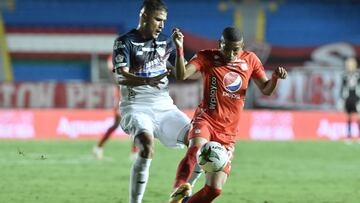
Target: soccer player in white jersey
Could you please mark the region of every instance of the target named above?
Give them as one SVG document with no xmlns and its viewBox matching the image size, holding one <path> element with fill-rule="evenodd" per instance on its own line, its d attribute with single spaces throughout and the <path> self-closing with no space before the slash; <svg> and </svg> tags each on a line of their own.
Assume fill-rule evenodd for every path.
<svg viewBox="0 0 360 203">
<path fill-rule="evenodd" d="M 171 38 L 167 37 L 161 33 L 167 18 L 167 8 L 161 0 L 145 0 L 141 8 L 138 27 L 119 37 L 115 41 L 113 55 L 114 72 L 121 87 L 121 95 L 120 110 L 121 118 L 120 125 L 125 132 L 130 135 L 139 150 L 138 155 L 132 166 L 130 177 L 129 203 L 141 203 L 143 197 L 148 179 L 149 173 L 149 169 L 153 154 L 154 142 L 154 138 L 158 138 L 162 144 L 168 147 L 179 148 L 183 147 L 187 140 L 186 136 L 189 128 L 190 119 L 174 105 L 168 91 L 168 79 L 169 71 L 167 68 L 167 61 L 175 60 L 176 54 L 175 47 Z M 193 177 L 195 181 L 199 174 L 195 172 Z"/>
</svg>

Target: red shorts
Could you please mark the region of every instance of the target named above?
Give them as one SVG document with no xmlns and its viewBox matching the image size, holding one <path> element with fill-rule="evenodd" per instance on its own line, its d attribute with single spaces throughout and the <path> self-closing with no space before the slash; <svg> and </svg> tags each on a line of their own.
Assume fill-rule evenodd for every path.
<svg viewBox="0 0 360 203">
<path fill-rule="evenodd" d="M 225 147 L 228 151 L 229 160 L 223 170 L 228 176 L 231 168 L 231 162 L 233 157 L 233 153 L 235 149 L 235 141 L 236 135 L 231 135 L 222 133 L 213 129 L 211 125 L 205 120 L 196 120 L 196 121 L 192 123 L 192 127 L 189 132 L 188 138 L 189 140 L 195 137 L 202 137 L 208 140 L 209 141 L 215 141 L 225 146 Z"/>
</svg>

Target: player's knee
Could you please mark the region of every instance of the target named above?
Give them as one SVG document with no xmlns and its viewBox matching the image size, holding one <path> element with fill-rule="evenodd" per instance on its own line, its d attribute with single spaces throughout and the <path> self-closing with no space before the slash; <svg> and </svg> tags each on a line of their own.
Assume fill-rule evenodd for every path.
<svg viewBox="0 0 360 203">
<path fill-rule="evenodd" d="M 148 143 L 144 145 L 143 146 L 141 151 L 140 149 L 140 153 L 146 158 L 151 158 L 153 155 L 154 154 L 153 145 L 149 143 Z"/>
<path fill-rule="evenodd" d="M 142 139 L 140 143 L 139 149 L 139 153 L 141 157 L 146 158 L 152 158 L 154 153 L 153 142 L 153 140 L 151 139 Z"/>
</svg>

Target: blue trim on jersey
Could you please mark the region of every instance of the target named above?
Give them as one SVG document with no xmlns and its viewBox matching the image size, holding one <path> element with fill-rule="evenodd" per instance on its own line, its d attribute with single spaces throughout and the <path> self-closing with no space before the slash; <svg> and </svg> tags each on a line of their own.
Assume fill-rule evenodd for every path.
<svg viewBox="0 0 360 203">
<path fill-rule="evenodd" d="M 166 70 L 159 70 L 161 71 L 151 72 L 143 72 L 133 73 L 137 76 L 141 76 L 146 77 L 156 76 L 166 72 Z"/>
</svg>

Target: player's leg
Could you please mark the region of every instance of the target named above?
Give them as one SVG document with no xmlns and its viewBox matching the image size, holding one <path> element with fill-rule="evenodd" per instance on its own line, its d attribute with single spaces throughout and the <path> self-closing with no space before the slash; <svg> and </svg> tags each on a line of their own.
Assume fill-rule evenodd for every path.
<svg viewBox="0 0 360 203">
<path fill-rule="evenodd" d="M 119 125 L 121 118 L 119 114 L 117 112 L 115 115 L 115 119 L 113 125 L 109 127 L 105 133 L 101 138 L 99 142 L 97 144 L 93 149 L 93 153 L 95 157 L 95 158 L 99 159 L 99 160 L 103 158 L 103 147 L 105 143 L 109 138 L 114 131 L 116 130 Z"/>
<path fill-rule="evenodd" d="M 154 124 L 152 119 L 148 113 L 143 109 L 135 107 L 127 111 L 126 109 L 121 112 L 122 118 L 120 125 L 127 134 L 130 135 L 139 151 L 138 155 L 134 161 L 132 166 L 130 175 L 129 196 L 129 203 L 138 203 L 142 202 L 143 195 L 144 195 L 149 176 L 149 170 L 153 154 L 154 137 L 152 133 L 154 132 Z"/>
<path fill-rule="evenodd" d="M 206 173 L 206 181 L 205 186 L 192 196 L 185 202 L 188 203 L 200 203 L 198 202 L 205 203 L 209 203 L 211 202 L 217 197 L 221 194 L 222 188 L 225 183 L 227 179 L 227 175 L 225 172 L 221 171 L 220 172 L 212 173 Z"/>
<path fill-rule="evenodd" d="M 347 115 L 347 125 L 348 133 L 346 138 L 345 141 L 346 144 L 352 144 L 355 137 L 353 137 L 356 131 L 354 131 L 352 123 L 353 121 L 352 115 L 353 113 L 357 113 L 360 106 L 359 107 L 358 99 L 356 98 L 354 98 L 350 97 L 352 98 L 347 98 L 347 100 L 345 102 L 345 108 Z M 360 124 L 358 119 L 357 118 L 357 122 L 358 126 Z M 359 131 L 359 128 L 358 129 Z"/>
<path fill-rule="evenodd" d="M 135 160 L 139 151 L 134 142 L 133 142 L 131 146 L 131 150 L 130 154 L 129 159 L 133 161 Z"/>
<path fill-rule="evenodd" d="M 177 169 L 175 180 L 173 187 L 173 191 L 170 196 L 169 203 L 181 203 L 183 199 L 190 195 L 192 187 L 192 186 L 189 182 L 189 180 L 197 164 L 196 155 L 197 152 L 203 144 L 204 144 L 209 141 L 205 138 L 201 137 L 195 137 L 190 140 L 188 149 L 184 157 L 180 162 Z"/>
<path fill-rule="evenodd" d="M 194 184 L 194 180 L 190 180 L 191 176 L 192 178 L 194 174 L 194 169 L 195 169 L 197 165 L 196 156 L 197 151 L 199 150 L 201 146 L 207 142 L 208 142 L 208 139 L 201 137 L 197 137 L 191 138 L 188 150 L 187 151 L 184 158 L 181 160 L 178 166 L 175 180 L 174 185 L 174 191 L 170 196 L 169 203 L 178 203 L 182 202 L 183 199 L 190 195 L 191 190 L 192 186 L 191 184 Z M 199 175 L 201 174 L 196 174 Z"/>
<path fill-rule="evenodd" d="M 351 117 L 351 113 L 349 113 L 351 112 L 347 113 L 347 128 L 348 126 L 347 131 L 347 138 L 350 139 L 351 137 L 352 130 L 351 129 L 351 125 L 352 121 Z"/>
<path fill-rule="evenodd" d="M 214 199 L 220 195 L 224 184 L 226 183 L 226 181 L 231 169 L 231 164 L 233 156 L 234 149 L 235 149 L 233 144 L 227 146 L 228 153 L 229 159 L 226 165 L 223 170 L 218 172 L 212 173 L 206 173 L 206 182 L 204 187 L 192 196 L 185 202 L 188 203 L 199 203 L 197 202 L 205 203 L 209 203 L 213 201 Z"/>
<path fill-rule="evenodd" d="M 169 109 L 160 115 L 158 115 L 159 118 L 160 130 L 158 138 L 165 146 L 170 147 L 178 147 L 182 145 L 188 145 L 188 135 L 191 127 L 190 120 L 186 114 L 179 110 L 176 106 L 172 105 Z M 191 156 L 186 156 L 184 159 L 184 163 L 181 168 L 182 174 L 186 174 L 186 177 L 180 178 L 185 180 L 175 184 L 175 187 L 177 187 L 181 184 L 189 181 L 193 185 L 201 174 L 201 170 L 199 168 L 193 173 L 196 162 L 196 153 L 199 146 L 195 146 L 197 141 L 204 138 L 196 138 L 193 142 L 193 146 L 189 146 L 187 153 Z M 195 161 L 195 164 L 188 164 L 188 162 L 192 162 Z M 206 138 L 204 142 L 208 142 Z M 204 143 L 200 141 L 200 144 Z M 194 153 L 194 156 L 190 155 Z M 206 129 L 203 130 L 206 132 Z"/>
<path fill-rule="evenodd" d="M 348 98 L 345 102 L 345 108 L 347 116 L 347 139 L 351 139 L 352 129 L 351 130 L 352 119 L 351 115 L 354 108 L 355 108 L 353 102 Z"/>
<path fill-rule="evenodd" d="M 149 170 L 153 154 L 153 135 L 147 132 L 143 132 L 135 136 L 134 142 L 136 146 L 139 150 L 138 155 L 134 161 L 133 165 L 131 169 L 130 180 L 130 203 L 141 203 L 145 191 L 149 176 Z"/>
<path fill-rule="evenodd" d="M 159 125 L 159 131 L 158 135 L 154 135 L 161 141 L 161 143 L 168 147 L 178 148 L 188 144 L 188 132 L 191 126 L 190 121 L 187 115 L 180 111 L 176 106 L 172 105 L 165 111 L 157 116 L 158 121 Z M 187 171 L 185 172 L 187 176 L 183 182 L 188 182 L 190 177 L 191 184 L 195 184 L 196 181 L 201 174 L 200 169 L 193 174 L 194 165 L 193 164 L 189 165 L 186 165 L 190 167 L 184 167 Z M 179 189 L 183 191 L 180 194 L 182 199 L 184 195 L 188 195 L 191 189 L 191 185 L 189 184 Z M 196 155 L 197 150 L 190 150 L 191 151 L 195 151 L 195 155 Z M 196 157 L 194 155 L 195 161 L 196 165 Z M 175 201 L 169 201 L 172 202 L 177 202 Z"/>
<path fill-rule="evenodd" d="M 99 147 L 103 147 L 103 146 L 107 140 L 108 140 L 111 135 L 118 127 L 120 123 L 121 118 L 119 114 L 117 114 L 116 113 L 115 118 L 113 125 L 109 127 L 105 134 L 104 135 L 100 140 L 97 146 Z"/>
<path fill-rule="evenodd" d="M 178 166 L 178 167 L 175 180 L 173 187 L 176 188 L 180 186 L 182 184 L 188 182 L 192 174 L 192 172 L 197 164 L 196 155 L 201 146 L 207 142 L 209 140 L 203 137 L 195 137 L 190 140 L 190 144 L 188 149 L 184 157 L 180 162 Z"/>
</svg>

